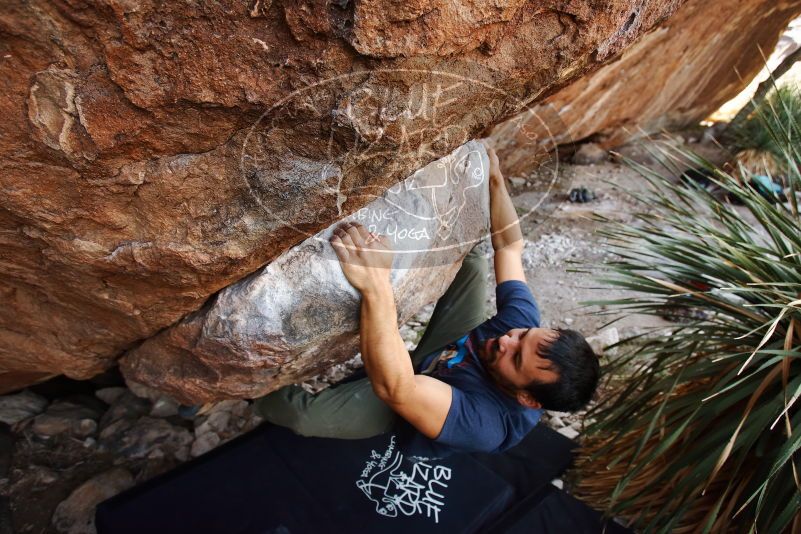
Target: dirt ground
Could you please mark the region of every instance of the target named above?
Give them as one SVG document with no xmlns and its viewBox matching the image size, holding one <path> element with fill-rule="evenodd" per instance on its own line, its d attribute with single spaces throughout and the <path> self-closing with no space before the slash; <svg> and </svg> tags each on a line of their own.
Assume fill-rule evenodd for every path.
<svg viewBox="0 0 801 534">
<path fill-rule="evenodd" d="M 594 335 L 613 318 L 618 318 L 614 324 L 621 338 L 638 333 L 647 328 L 668 326 L 672 324 L 654 317 L 642 315 L 615 316 L 601 315 L 601 307 L 582 305 L 588 301 L 613 299 L 626 296 L 628 292 L 601 286 L 598 280 L 599 268 L 614 256 L 606 239 L 596 233 L 606 224 L 597 220 L 598 216 L 613 221 L 632 223 L 634 213 L 649 209 L 633 198 L 631 194 L 647 191 L 647 183 L 636 170 L 612 159 L 600 163 L 583 165 L 560 162 L 539 170 L 527 178 L 526 184 L 516 184 L 512 191 L 513 201 L 519 213 L 526 246 L 524 260 L 528 282 L 540 306 L 544 326 L 576 329 L 588 337 Z M 652 157 L 653 144 L 646 142 L 632 144 L 620 150 L 626 157 L 650 168 L 667 172 Z M 713 145 L 694 142 L 688 147 L 717 164 L 724 162 L 727 155 Z M 572 203 L 567 197 L 570 189 L 583 187 L 592 191 L 596 198 L 586 203 Z M 691 132 L 683 136 L 670 136 L 671 143 L 677 144 L 694 135 L 700 140 L 700 132 Z"/>
</svg>

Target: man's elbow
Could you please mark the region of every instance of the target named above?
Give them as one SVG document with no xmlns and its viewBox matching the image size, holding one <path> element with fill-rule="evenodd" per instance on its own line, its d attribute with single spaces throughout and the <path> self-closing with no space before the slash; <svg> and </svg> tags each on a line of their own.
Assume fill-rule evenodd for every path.
<svg viewBox="0 0 801 534">
<path fill-rule="evenodd" d="M 401 404 L 410 396 L 410 388 L 414 387 L 413 381 L 404 378 L 395 380 L 391 382 L 373 383 L 373 388 L 374 392 L 378 398 L 391 407 Z"/>
</svg>

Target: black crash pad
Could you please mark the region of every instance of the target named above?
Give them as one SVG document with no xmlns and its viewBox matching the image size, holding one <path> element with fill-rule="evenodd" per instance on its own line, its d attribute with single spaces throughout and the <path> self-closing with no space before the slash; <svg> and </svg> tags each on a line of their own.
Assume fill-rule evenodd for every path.
<svg viewBox="0 0 801 534">
<path fill-rule="evenodd" d="M 99 504 L 95 518 L 98 534 L 156 533 L 187 534 L 215 533 L 236 534 L 337 532 L 358 533 L 466 533 L 483 531 L 532 494 L 541 491 L 570 464 L 573 442 L 544 426 L 536 427 L 518 446 L 500 455 L 460 454 L 437 460 L 422 460 L 405 456 L 393 434 L 362 440 L 340 440 L 300 437 L 280 427 L 267 424 L 205 455 Z"/>
<path fill-rule="evenodd" d="M 548 485 L 515 506 L 487 530 L 487 534 L 538 534 L 559 533 L 582 534 L 632 534 L 632 531 L 607 518 L 581 501 L 552 485 Z"/>
</svg>

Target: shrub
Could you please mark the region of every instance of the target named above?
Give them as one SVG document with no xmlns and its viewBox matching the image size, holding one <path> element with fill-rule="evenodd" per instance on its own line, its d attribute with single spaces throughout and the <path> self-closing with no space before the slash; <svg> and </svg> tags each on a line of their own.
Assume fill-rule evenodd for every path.
<svg viewBox="0 0 801 534">
<path fill-rule="evenodd" d="M 659 149 L 668 173 L 657 172 L 628 161 L 648 181 L 647 193 L 634 195 L 644 204 L 633 226 L 608 221 L 603 232 L 614 244 L 615 259 L 604 266 L 603 283 L 636 292 L 629 298 L 593 303 L 607 305 L 610 313 L 631 312 L 659 315 L 681 308 L 693 311 L 688 322 L 620 341 L 618 355 L 605 367 L 611 391 L 592 411 L 578 467 L 581 478 L 576 493 L 646 531 L 672 532 L 746 530 L 765 532 L 801 531 L 801 482 L 797 454 L 801 439 L 801 229 L 796 192 L 801 184 L 797 112 L 798 96 L 795 92 L 788 104 L 779 91 L 756 117 L 762 122 L 760 145 L 780 159 L 788 188 L 787 203 L 775 202 L 756 189 L 748 168 L 729 174 L 686 150 L 665 145 Z M 662 174 L 679 175 L 678 165 L 683 162 L 704 171 L 725 195 L 715 195 L 697 183 L 676 183 Z M 736 207 L 726 200 L 738 199 Z"/>
</svg>

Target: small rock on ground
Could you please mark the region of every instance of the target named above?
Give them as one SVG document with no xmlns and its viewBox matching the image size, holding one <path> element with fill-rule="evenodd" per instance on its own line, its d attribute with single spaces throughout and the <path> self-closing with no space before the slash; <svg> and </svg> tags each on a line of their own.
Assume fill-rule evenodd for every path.
<svg viewBox="0 0 801 534">
<path fill-rule="evenodd" d="M 111 405 L 123 394 L 129 390 L 124 387 L 107 387 L 95 391 L 95 396 L 107 404 Z"/>
<path fill-rule="evenodd" d="M 608 152 L 595 143 L 584 143 L 575 153 L 572 158 L 572 162 L 577 165 L 586 165 L 600 163 L 608 159 Z"/>
<path fill-rule="evenodd" d="M 12 425 L 18 422 L 42 413 L 46 408 L 48 403 L 47 399 L 28 390 L 25 390 L 19 393 L 0 397 L 0 421 Z"/>
<path fill-rule="evenodd" d="M 230 421 L 231 417 L 231 412 L 219 411 L 213 413 L 206 419 L 196 426 L 195 431 L 195 435 L 198 437 L 210 432 L 215 432 L 219 433 L 225 431 Z"/>
<path fill-rule="evenodd" d="M 206 432 L 197 438 L 192 445 L 190 453 L 192 457 L 197 457 L 213 449 L 221 443 L 221 437 L 213 432 Z"/>
<path fill-rule="evenodd" d="M 121 468 L 115 468 L 90 479 L 74 490 L 69 497 L 60 503 L 53 514 L 52 523 L 58 532 L 64 534 L 96 534 L 96 529 L 94 524 L 95 508 L 101 502 L 134 485 L 134 480 L 130 472 Z"/>
<path fill-rule="evenodd" d="M 143 417 L 134 422 L 122 420 L 104 429 L 100 436 L 100 449 L 107 451 L 113 451 L 121 457 L 132 459 L 150 457 L 154 458 L 172 455 L 180 461 L 186 458 L 193 437 L 187 429 L 175 426 L 163 419 L 157 419 L 149 417 Z"/>
</svg>

